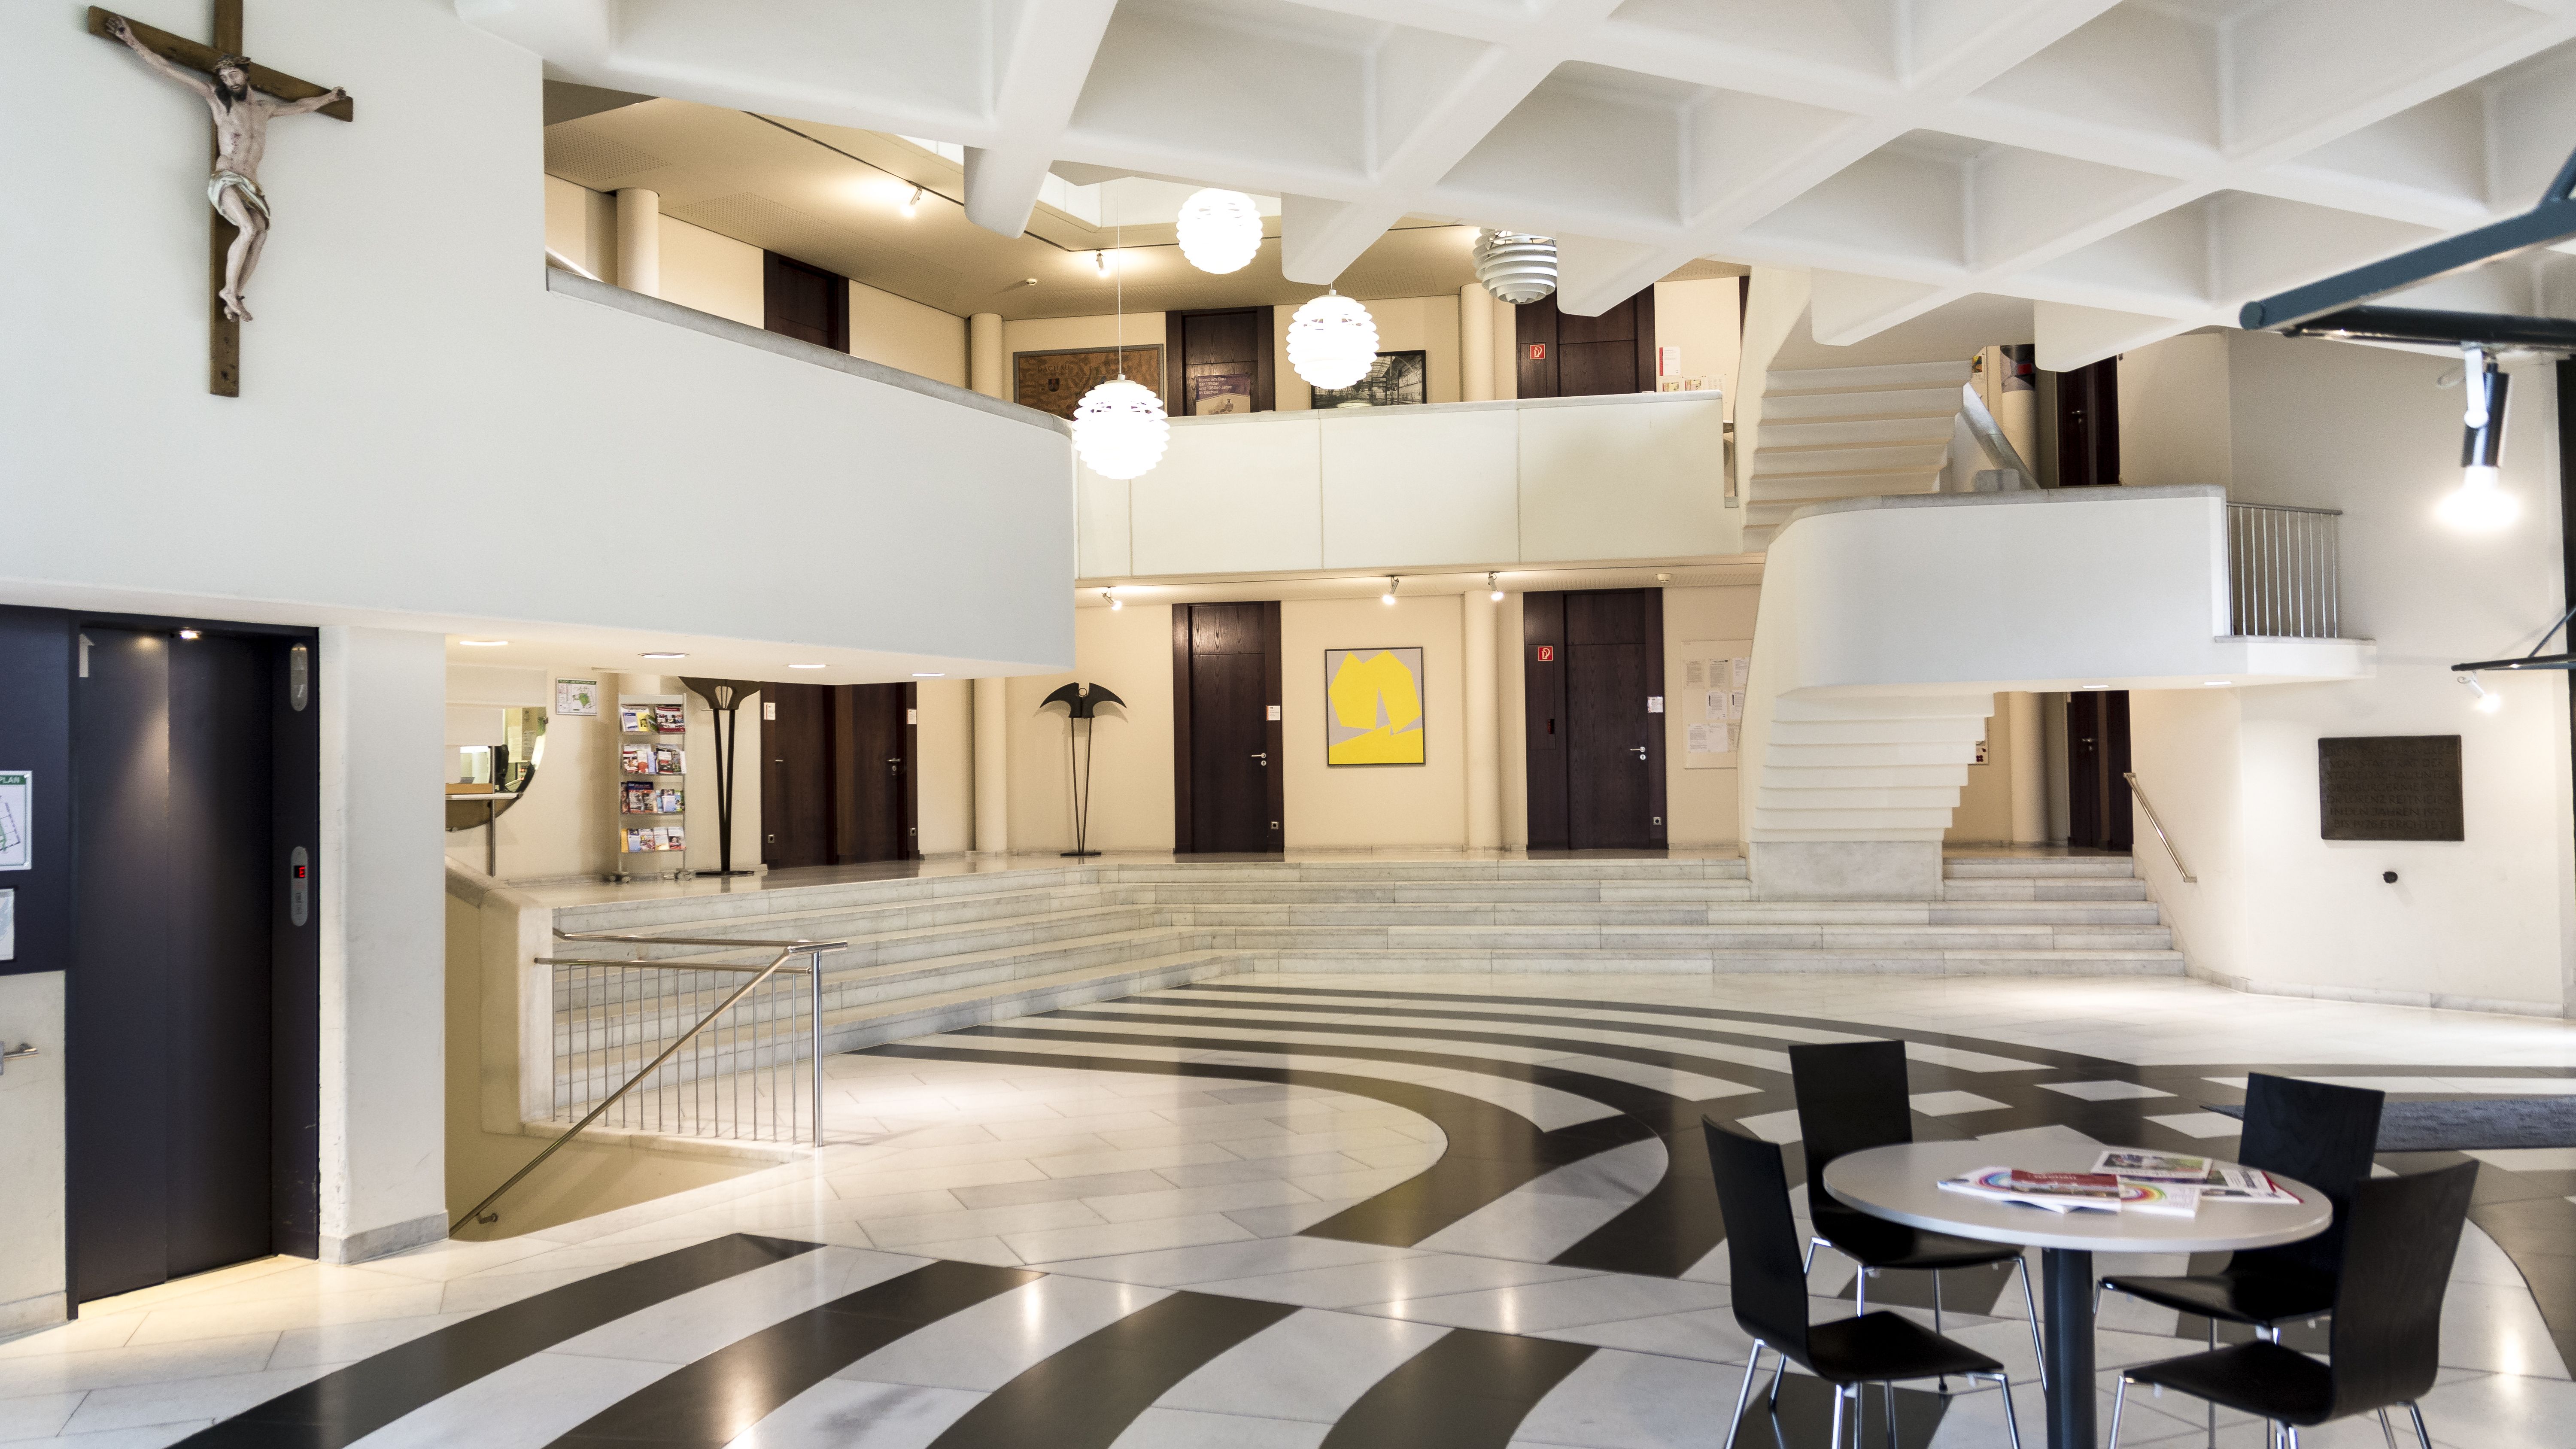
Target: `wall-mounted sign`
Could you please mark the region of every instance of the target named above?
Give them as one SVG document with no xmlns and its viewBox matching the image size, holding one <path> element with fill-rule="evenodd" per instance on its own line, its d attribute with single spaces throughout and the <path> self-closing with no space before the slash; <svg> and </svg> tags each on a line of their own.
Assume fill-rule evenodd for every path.
<svg viewBox="0 0 2576 1449">
<path fill-rule="evenodd" d="M 1647 700 L 1647 711 L 1651 714 L 1664 714 L 1664 696 L 1650 696 Z"/>
<path fill-rule="evenodd" d="M 1267 706 L 1266 721 L 1282 721 L 1282 705 L 1273 704 Z"/>
<path fill-rule="evenodd" d="M 599 710 L 599 688 L 597 680 L 560 678 L 556 682 L 556 701 L 554 713 L 560 717 L 598 716 Z"/>
<path fill-rule="evenodd" d="M 2322 839 L 2378 841 L 2464 841 L 2461 735 L 2322 738 L 2318 741 Z"/>
<path fill-rule="evenodd" d="M 1554 662 L 1555 656 L 1554 646 L 1542 644 L 1535 646 L 1535 660 L 1542 663 Z"/>
<path fill-rule="evenodd" d="M 26 870 L 32 868 L 32 772 L 24 770 L 0 770 L 0 870 Z"/>
<path fill-rule="evenodd" d="M 1547 343 L 1531 343 L 1526 346 L 1527 360 L 1534 361 L 1546 360 L 1547 355 Z"/>
</svg>

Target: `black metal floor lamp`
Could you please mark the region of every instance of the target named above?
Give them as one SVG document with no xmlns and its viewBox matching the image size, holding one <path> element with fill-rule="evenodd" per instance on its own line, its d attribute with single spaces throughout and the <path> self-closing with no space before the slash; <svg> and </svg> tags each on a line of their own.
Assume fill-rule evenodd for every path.
<svg viewBox="0 0 2576 1449">
<path fill-rule="evenodd" d="M 1111 704 L 1123 711 L 1125 702 L 1103 686 L 1078 682 L 1059 687 L 1042 701 L 1041 709 L 1060 703 L 1066 706 L 1069 782 L 1073 797 L 1074 849 L 1060 854 L 1071 859 L 1102 854 L 1087 847 L 1087 830 L 1092 778 L 1092 747 L 1098 707 Z"/>
<path fill-rule="evenodd" d="M 683 677 L 683 684 L 706 700 L 710 707 L 718 764 L 716 780 L 720 868 L 697 874 L 725 877 L 755 874 L 749 869 L 737 870 L 731 866 L 733 782 L 739 731 L 738 710 L 763 687 L 761 682 Z"/>
</svg>

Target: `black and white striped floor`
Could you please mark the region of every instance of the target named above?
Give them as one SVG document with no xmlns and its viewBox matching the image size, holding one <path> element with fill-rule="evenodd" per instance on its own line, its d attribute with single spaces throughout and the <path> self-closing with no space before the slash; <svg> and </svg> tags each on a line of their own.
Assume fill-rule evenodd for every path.
<svg viewBox="0 0 2576 1449">
<path fill-rule="evenodd" d="M 453 1244 L 354 1268 L 261 1264 L 95 1306 L 76 1324 L 0 1346 L 0 1439 L 87 1445 L 855 1446 L 860 1449 L 1464 1446 L 1701 1446 L 1720 1442 L 1746 1345 L 1727 1308 L 1723 1232 L 1695 1127 L 1707 1115 L 1794 1142 L 1785 1045 L 1872 1035 L 1907 1040 L 1921 1137 L 2081 1138 L 2225 1152 L 2246 1070 L 2281 1068 L 2431 1094 L 2576 1092 L 2576 1036 L 2565 1025 L 2245 997 L 2188 982 L 1478 976 L 1241 977 L 881 1047 L 831 1063 L 833 1145 L 814 1161 L 517 1239 Z M 2445 1322 L 2443 1383 L 2423 1405 L 2437 1441 L 2457 1447 L 2576 1445 L 2576 1151 L 2490 1152 Z M 1947 1328 L 2029 1377 L 2029 1338 L 2005 1279 L 1982 1271 L 1946 1280 Z M 2003 1444 L 1996 1394 L 1925 1390 L 1897 1399 L 1898 1441 L 1913 1447 Z M 2186 1351 L 2203 1326 L 2118 1298 L 2103 1313 L 2103 1368 Z M 1749 1443 L 1823 1444 L 1827 1399 L 1796 1378 Z M 2205 1433 L 2196 1401 L 2133 1403 L 2124 1443 L 2183 1445 Z M 1848 1313 L 1851 1267 L 1827 1257 L 1815 1271 L 1816 1316 Z M 1874 1304 L 1929 1309 L 1931 1284 L 1894 1275 L 1871 1284 Z M 2380 1444 L 2375 1421 L 2307 1442 Z M 2222 1444 L 2258 1444 L 2256 1426 L 2223 1420 Z M 2242 1049 L 2257 1040 L 2303 1044 L 2265 1057 Z M 2384 1158 L 2402 1171 L 2456 1154 Z"/>
</svg>

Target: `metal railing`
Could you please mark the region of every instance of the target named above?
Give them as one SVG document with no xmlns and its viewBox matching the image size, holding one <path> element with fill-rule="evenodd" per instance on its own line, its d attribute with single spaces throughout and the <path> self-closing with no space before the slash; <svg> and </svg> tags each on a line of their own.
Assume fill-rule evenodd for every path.
<svg viewBox="0 0 2576 1449">
<path fill-rule="evenodd" d="M 1996 469 L 2006 474 L 2005 491 L 2033 490 L 2041 486 L 2036 473 L 2009 440 L 1979 394 L 1973 380 L 1962 386 L 1961 416 L 1973 438 Z"/>
<path fill-rule="evenodd" d="M 2196 884 L 2196 877 L 2188 868 L 2139 783 L 2135 772 L 2124 772 L 2123 777 L 2173 863 L 2182 881 L 2187 884 Z"/>
<path fill-rule="evenodd" d="M 2229 502 L 2227 506 L 2227 542 L 2230 595 L 2230 633 L 2240 636 L 2300 638 L 2340 638 L 2338 510 Z"/>
<path fill-rule="evenodd" d="M 632 944 L 634 959 L 537 957 L 535 964 L 551 968 L 553 1117 L 572 1124 L 451 1228 L 499 1221 L 491 1206 L 581 1133 L 602 1123 L 616 1129 L 739 1141 L 822 1142 L 823 956 L 846 948 L 846 941 L 702 938 L 557 931 L 559 941 Z M 647 960 L 646 946 L 775 949 L 765 965 Z M 707 997 L 723 995 L 700 1014 Z"/>
</svg>

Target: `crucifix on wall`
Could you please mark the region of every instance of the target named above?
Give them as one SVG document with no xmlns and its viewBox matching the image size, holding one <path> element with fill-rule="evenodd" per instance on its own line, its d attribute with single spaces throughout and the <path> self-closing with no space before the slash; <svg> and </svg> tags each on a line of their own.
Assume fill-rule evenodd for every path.
<svg viewBox="0 0 2576 1449">
<path fill-rule="evenodd" d="M 243 0 L 214 0 L 214 44 L 200 44 L 94 6 L 86 11 L 89 32 L 128 46 L 157 72 L 197 94 L 208 103 L 213 123 L 212 163 L 206 192 L 210 206 L 210 394 L 239 396 L 239 323 L 248 319 L 247 288 L 270 227 L 269 203 L 257 177 L 271 118 L 317 112 L 345 121 L 354 119 L 353 101 L 343 89 L 324 88 L 258 65 L 243 54 Z"/>
</svg>

